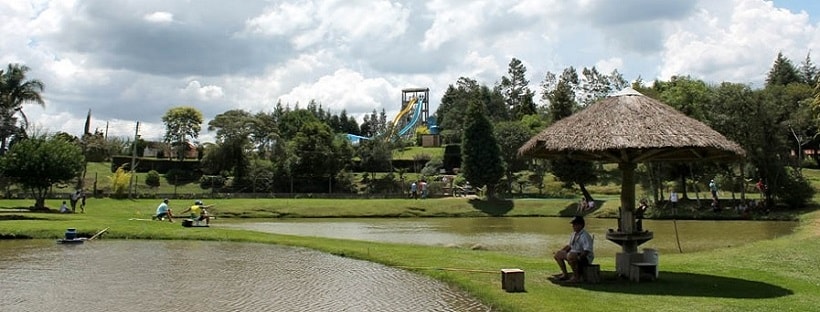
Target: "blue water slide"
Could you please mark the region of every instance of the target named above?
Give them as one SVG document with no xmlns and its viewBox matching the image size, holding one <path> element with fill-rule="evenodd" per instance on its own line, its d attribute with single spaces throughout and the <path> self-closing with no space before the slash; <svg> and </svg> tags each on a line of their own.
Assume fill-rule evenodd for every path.
<svg viewBox="0 0 820 312">
<path fill-rule="evenodd" d="M 412 118 L 409 123 L 398 132 L 398 136 L 403 136 L 409 131 L 415 127 L 419 120 L 421 115 L 422 110 L 423 102 L 426 99 L 421 99 L 417 101 L 416 100 L 415 106 L 416 105 L 413 117 Z"/>
</svg>

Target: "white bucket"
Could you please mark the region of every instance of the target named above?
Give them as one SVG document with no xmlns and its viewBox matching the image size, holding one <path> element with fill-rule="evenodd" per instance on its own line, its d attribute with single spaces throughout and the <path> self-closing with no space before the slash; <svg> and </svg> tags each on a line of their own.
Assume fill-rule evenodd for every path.
<svg viewBox="0 0 820 312">
<path fill-rule="evenodd" d="M 657 280 L 659 271 L 658 269 L 659 259 L 659 255 L 656 249 L 645 248 L 644 250 L 643 248 L 643 261 L 649 263 L 655 264 L 655 277 Z"/>
</svg>

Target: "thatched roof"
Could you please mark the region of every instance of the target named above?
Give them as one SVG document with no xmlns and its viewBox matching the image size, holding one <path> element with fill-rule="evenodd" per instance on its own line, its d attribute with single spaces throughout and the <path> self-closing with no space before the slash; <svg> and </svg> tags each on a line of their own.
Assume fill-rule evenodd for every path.
<svg viewBox="0 0 820 312">
<path fill-rule="evenodd" d="M 549 158 L 565 155 L 575 159 L 621 163 L 625 162 L 636 163 L 648 161 L 730 160 L 745 156 L 745 152 L 741 147 L 701 122 L 685 115 L 665 104 L 627 88 L 620 92 L 593 104 L 581 111 L 557 122 L 532 138 L 519 149 L 519 154 L 534 157 Z"/>
</svg>

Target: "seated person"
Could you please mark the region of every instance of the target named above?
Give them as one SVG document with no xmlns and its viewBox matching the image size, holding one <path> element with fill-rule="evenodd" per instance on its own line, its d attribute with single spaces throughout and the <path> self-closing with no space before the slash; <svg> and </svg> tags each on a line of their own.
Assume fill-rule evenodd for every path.
<svg viewBox="0 0 820 312">
<path fill-rule="evenodd" d="M 571 221 L 573 232 L 570 237 L 569 243 L 561 249 L 554 253 L 554 258 L 557 262 L 562 272 L 562 273 L 556 276 L 561 280 L 568 280 L 571 282 L 580 282 L 581 278 L 580 271 L 580 267 L 591 263 L 594 259 L 593 246 L 593 241 L 591 236 L 584 228 L 586 224 L 582 216 L 576 216 Z M 573 272 L 573 276 L 570 279 L 566 266 L 568 262 Z"/>
<path fill-rule="evenodd" d="M 173 223 L 173 217 L 171 209 L 168 206 L 169 201 L 166 197 L 163 201 L 157 208 L 154 216 L 152 216 L 152 219 L 157 220 L 163 220 L 163 218 L 167 217 L 169 221 Z"/>
<path fill-rule="evenodd" d="M 197 221 L 205 221 L 207 226 L 209 223 L 210 217 L 208 214 L 206 208 L 210 208 L 210 205 L 204 205 L 202 201 L 196 200 L 194 204 L 190 207 L 181 213 L 184 214 L 187 212 L 191 212 L 191 219 Z"/>
<path fill-rule="evenodd" d="M 62 201 L 62 204 L 59 210 L 60 213 L 69 213 L 71 212 L 68 207 L 66 203 L 66 201 Z"/>
</svg>

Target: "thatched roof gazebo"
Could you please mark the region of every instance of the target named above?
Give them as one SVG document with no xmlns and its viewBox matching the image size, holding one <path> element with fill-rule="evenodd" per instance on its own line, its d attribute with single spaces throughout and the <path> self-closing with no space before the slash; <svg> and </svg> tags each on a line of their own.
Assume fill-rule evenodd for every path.
<svg viewBox="0 0 820 312">
<path fill-rule="evenodd" d="M 542 158 L 553 158 L 568 157 L 574 159 L 618 164 L 622 174 L 621 208 L 618 230 L 607 234 L 608 239 L 621 245 L 626 254 L 636 253 L 638 245 L 653 238 L 651 231 L 637 232 L 634 219 L 635 195 L 634 171 L 638 163 L 652 161 L 686 162 L 695 161 L 732 161 L 745 156 L 745 151 L 738 145 L 701 122 L 685 115 L 665 104 L 643 95 L 631 88 L 627 88 L 591 105 L 579 112 L 558 121 L 532 138 L 519 149 L 519 155 Z M 619 272 L 629 271 L 629 259 L 626 263 L 616 263 Z"/>
</svg>

